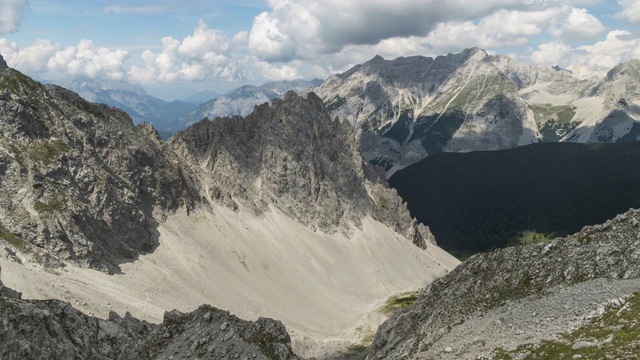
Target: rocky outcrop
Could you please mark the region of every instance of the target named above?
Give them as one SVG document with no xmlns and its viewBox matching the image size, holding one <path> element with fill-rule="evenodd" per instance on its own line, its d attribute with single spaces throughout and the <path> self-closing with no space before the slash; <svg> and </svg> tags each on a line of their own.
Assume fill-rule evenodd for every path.
<svg viewBox="0 0 640 360">
<path fill-rule="evenodd" d="M 176 310 L 166 313 L 163 323 L 157 325 L 135 319 L 128 312 L 123 318 L 112 312 L 107 320 L 88 316 L 76 310 L 68 303 L 56 300 L 32 301 L 0 297 L 0 336 L 3 340 L 0 346 L 0 357 L 4 359 L 55 359 L 70 358 L 93 359 L 186 359 L 198 358 L 219 359 L 225 358 L 238 359 L 297 359 L 292 351 L 290 338 L 282 322 L 261 318 L 254 322 L 244 321 L 224 311 L 205 305 L 190 313 L 184 314 Z"/>
<path fill-rule="evenodd" d="M 322 102 L 315 94 L 309 93 L 306 98 L 289 91 L 285 97 L 256 107 L 253 113 L 246 117 L 220 118 L 213 121 L 206 119 L 171 138 L 169 144 L 199 181 L 205 198 L 232 208 L 245 207 L 259 213 L 273 206 L 307 226 L 327 232 L 341 230 L 348 231 L 351 226 L 359 226 L 360 219 L 368 214 L 425 247 L 422 240 L 430 237 L 430 231 L 414 223 L 402 201 L 371 166 L 363 161 L 353 132 L 348 124 L 329 118 Z"/>
<path fill-rule="evenodd" d="M 157 224 L 167 215 L 178 209 L 192 210 L 197 206 L 213 202 L 235 209 L 241 206 L 260 213 L 272 206 L 311 228 L 329 232 L 341 230 L 347 232 L 365 216 L 371 215 L 424 248 L 432 236 L 427 228 L 415 223 L 395 191 L 388 189 L 377 171 L 362 160 L 351 127 L 329 118 L 321 100 L 313 94 L 301 98 L 292 92 L 270 104 L 260 105 L 250 116 L 203 121 L 163 143 L 152 126 L 144 123 L 134 126 L 130 117 L 122 111 L 105 105 L 89 103 L 74 93 L 56 86 L 39 84 L 11 68 L 0 71 L 0 184 L 0 240 L 14 251 L 18 260 L 49 266 L 63 266 L 67 262 L 111 272 L 119 271 L 118 263 L 134 260 L 139 254 L 153 251 L 158 245 Z"/>
<path fill-rule="evenodd" d="M 620 280 L 627 292 L 638 291 L 622 280 L 640 279 L 640 239 L 639 235 L 640 211 L 631 210 L 602 225 L 587 227 L 572 236 L 552 240 L 548 243 L 508 248 L 474 256 L 463 263 L 448 275 L 431 284 L 408 311 L 398 313 L 380 327 L 368 354 L 367 359 L 427 358 L 443 356 L 432 353 L 436 349 L 445 349 L 440 341 L 459 328 L 472 329 L 483 316 L 489 316 L 498 308 L 504 309 L 502 319 L 529 304 L 528 309 L 533 312 L 548 314 L 547 309 L 540 308 L 540 302 L 558 294 L 601 279 L 610 284 Z M 570 329 L 577 321 L 573 318 L 567 318 L 565 328 Z M 573 302 L 583 298 L 593 304 L 589 297 L 584 295 L 571 297 Z M 569 309 L 565 308 L 559 312 L 557 322 Z M 545 336 L 552 337 L 557 335 L 555 329 Z M 466 353 L 457 351 L 458 358 L 465 357 Z M 620 291 L 611 291 L 617 297 L 621 296 Z M 484 328 L 474 334 L 488 331 Z M 566 300 L 558 306 L 568 305 Z M 457 333 L 457 337 L 470 335 Z M 602 290 L 588 290 L 594 293 Z M 602 284 L 595 287 L 602 289 Z"/>
<path fill-rule="evenodd" d="M 385 167 L 388 175 L 431 154 L 441 152 L 461 152 L 505 149 L 542 141 L 595 142 L 616 142 L 639 138 L 640 130 L 635 125 L 640 119 L 640 97 L 637 86 L 638 61 L 634 60 L 616 67 L 603 80 L 596 77 L 574 77 L 570 70 L 520 63 L 507 56 L 490 55 L 480 49 L 475 48 L 434 58 L 417 56 L 387 60 L 378 56 L 341 74 L 334 75 L 313 90 L 324 100 L 331 116 L 350 122 L 358 132 L 363 155 L 366 160 Z M 621 112 L 611 113 L 622 99 L 628 104 Z"/>
<path fill-rule="evenodd" d="M 134 126 L 129 116 L 120 110 L 103 105 L 86 102 L 76 94 L 56 86 L 39 84 L 11 68 L 0 71 L 0 139 L 0 239 L 17 251 L 23 259 L 49 266 L 58 266 L 67 261 L 107 271 L 117 271 L 117 262 L 134 259 L 140 252 L 152 251 L 157 245 L 156 221 L 162 217 L 153 210 L 168 211 L 182 207 L 192 207 L 197 196 L 188 175 L 181 170 L 172 152 L 166 150 L 153 128 L 146 125 Z"/>
<path fill-rule="evenodd" d="M 8 66 L 6 62 L 2 56 L 0 54 L 0 70 L 3 70 L 8 68 Z"/>
</svg>

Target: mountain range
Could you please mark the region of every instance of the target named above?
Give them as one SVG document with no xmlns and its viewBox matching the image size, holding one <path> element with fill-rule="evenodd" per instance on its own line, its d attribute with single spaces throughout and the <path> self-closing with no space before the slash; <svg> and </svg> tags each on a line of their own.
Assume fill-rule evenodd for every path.
<svg viewBox="0 0 640 360">
<path fill-rule="evenodd" d="M 292 90 L 297 92 L 301 92 L 313 86 L 319 85 L 322 81 L 318 79 L 308 81 L 300 80 L 270 82 L 260 86 L 246 85 L 205 102 L 201 104 L 196 108 L 184 114 L 167 125 L 166 129 L 173 132 L 184 129 L 193 124 L 205 118 L 214 119 L 218 117 L 238 115 L 245 116 L 249 114 L 253 111 L 255 106 L 272 100 L 279 96 L 283 96 L 287 92 Z"/>
<path fill-rule="evenodd" d="M 547 142 L 624 142 L 636 139 L 638 61 L 630 61 L 609 70 L 604 78 L 583 71 L 527 65 L 476 49 L 434 58 L 373 59 L 308 90 L 288 91 L 278 87 L 236 90 L 241 104 L 276 94 L 269 102 L 252 105 L 248 115 L 193 118 L 176 124 L 177 132 L 164 142 L 150 123 L 136 123 L 126 111 L 104 104 L 87 101 L 74 92 L 52 84 L 44 85 L 7 66 L 0 55 L 0 287 L 0 339 L 0 355 L 4 358 L 218 358 L 315 359 L 628 358 L 638 355 L 640 270 L 640 211 L 631 209 L 599 225 L 587 226 L 570 236 L 473 255 L 462 263 L 440 248 L 430 228 L 412 216 L 411 197 L 426 202 L 415 189 L 425 185 L 425 177 L 451 171 L 443 180 L 456 192 L 469 185 L 483 196 L 492 195 L 455 172 L 477 168 L 486 173 L 511 161 L 527 166 L 542 156 L 575 173 L 591 195 L 609 194 L 602 183 L 585 181 L 597 170 L 632 183 L 637 173 L 632 165 L 613 175 L 618 160 L 632 163 L 638 143 L 605 145 L 537 144 Z M 508 188 L 516 185 L 514 165 L 483 180 Z M 577 207 L 604 202 L 579 198 Z M 439 171 L 422 165 L 445 160 Z M 636 198 L 636 190 L 612 194 Z M 598 158 L 591 171 L 580 165 Z M 572 182 L 560 190 L 574 196 Z M 527 181 L 546 177 L 543 170 Z M 441 196 L 450 188 L 437 184 Z M 625 181 L 612 186 L 625 190 Z M 394 180 L 409 177 L 402 186 Z M 522 193 L 532 189 L 517 184 Z"/>
<path fill-rule="evenodd" d="M 293 346 L 306 354 L 322 354 L 328 345 L 344 348 L 359 340 L 362 328 L 373 329 L 387 316 L 377 310 L 380 299 L 416 289 L 449 272 L 460 262 L 439 248 L 428 228 L 411 218 L 405 204 L 377 170 L 362 159 L 352 127 L 329 117 L 322 101 L 314 94 L 299 96 L 292 92 L 255 108 L 251 115 L 201 120 L 165 142 L 149 123 L 134 125 L 127 113 L 114 107 L 86 101 L 77 94 L 55 85 L 43 85 L 6 66 L 0 73 L 0 163 L 0 263 L 3 283 L 30 299 L 58 299 L 70 302 L 85 314 L 108 318 L 111 311 L 123 314 L 128 311 L 145 321 L 161 322 L 167 309 L 189 312 L 205 303 L 229 310 L 246 320 L 266 316 L 282 320 L 293 337 Z M 0 315 L 34 325 L 41 319 L 56 327 L 61 318 L 55 314 L 45 319 L 36 314 L 73 312 L 60 304 L 4 302 L 13 309 L 29 308 L 29 312 L 12 311 Z M 165 326 L 140 333 L 139 341 L 165 341 L 155 335 Z M 66 353 L 84 353 L 93 347 L 87 342 L 84 347 Z M 83 331 L 93 329 L 94 318 L 77 317 L 90 324 Z M 116 330 L 116 321 L 100 326 Z M 0 333 L 14 334 L 13 330 L 3 327 Z M 184 321 L 204 316 L 204 310 Z"/>
<path fill-rule="evenodd" d="M 378 56 L 341 74 L 333 75 L 321 85 L 312 89 L 323 99 L 330 114 L 350 122 L 358 129 L 363 156 L 369 161 L 385 167 L 388 175 L 431 154 L 442 152 L 462 152 L 503 149 L 540 142 L 614 142 L 636 140 L 640 134 L 636 122 L 640 120 L 640 94 L 637 83 L 640 72 L 640 60 L 633 60 L 619 65 L 609 71 L 603 79 L 594 70 L 589 77 L 577 66 L 573 71 L 557 68 L 520 63 L 507 56 L 488 55 L 484 50 L 473 48 L 462 52 L 434 58 L 418 56 L 385 60 Z"/>
<path fill-rule="evenodd" d="M 85 99 L 92 102 L 101 103 L 116 107 L 128 113 L 136 124 L 144 122 L 153 124 L 156 128 L 161 130 L 167 127 L 169 123 L 186 112 L 190 111 L 196 107 L 195 103 L 187 101 L 174 100 L 169 102 L 150 95 L 140 86 L 124 82 L 92 80 L 78 80 L 67 83 L 60 84 L 77 93 Z"/>
</svg>

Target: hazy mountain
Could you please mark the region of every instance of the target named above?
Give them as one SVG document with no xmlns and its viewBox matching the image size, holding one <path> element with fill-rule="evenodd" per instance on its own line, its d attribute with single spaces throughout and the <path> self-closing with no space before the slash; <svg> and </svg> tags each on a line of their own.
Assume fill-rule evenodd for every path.
<svg viewBox="0 0 640 360">
<path fill-rule="evenodd" d="M 81 81 L 74 81 L 70 83 L 60 84 L 65 87 L 76 92 L 85 99 L 92 102 L 102 103 L 119 108 L 128 113 L 136 124 L 143 122 L 151 123 L 158 129 L 162 131 L 170 121 L 193 109 L 196 105 L 192 102 L 175 100 L 170 102 L 148 95 L 141 86 L 132 84 L 125 82 L 111 82 L 96 80 L 85 80 Z"/>
<path fill-rule="evenodd" d="M 204 90 L 198 92 L 183 99 L 182 100 L 183 102 L 187 102 L 192 103 L 196 105 L 199 105 L 210 100 L 217 98 L 220 94 L 214 91 L 210 90 Z"/>
<path fill-rule="evenodd" d="M 283 321 L 298 342 L 304 342 L 312 352 L 332 341 L 346 349 L 345 339 L 358 339 L 357 323 L 374 329 L 386 316 L 375 311 L 383 298 L 418 288 L 453 269 L 460 262 L 436 246 L 429 229 L 413 220 L 401 199 L 373 167 L 362 159 L 352 127 L 329 118 L 321 100 L 314 93 L 303 97 L 291 92 L 271 103 L 259 105 L 249 116 L 203 120 L 163 142 L 150 124 L 135 125 L 124 111 L 106 105 L 87 102 L 75 93 L 53 85 L 43 85 L 10 68 L 0 70 L 0 106 L 5 110 L 0 117 L 0 255 L 3 283 L 30 298 L 55 298 L 71 302 L 82 312 L 108 318 L 110 311 L 132 314 L 147 321 L 160 322 L 166 309 L 192 310 L 204 303 L 212 303 L 245 318 L 271 317 Z M 29 315 L 15 320 L 32 322 Z M 78 321 L 95 321 L 80 316 Z"/>
<path fill-rule="evenodd" d="M 640 100 L 634 83 L 639 61 L 634 60 L 615 68 L 601 81 L 597 77 L 573 76 L 571 71 L 556 68 L 519 63 L 506 56 L 493 56 L 480 49 L 467 49 L 461 53 L 431 58 L 419 56 L 389 60 L 377 57 L 344 73 L 333 76 L 313 90 L 324 100 L 331 115 L 349 121 L 359 130 L 363 155 L 368 160 L 385 167 L 389 176 L 398 170 L 431 154 L 442 152 L 461 152 L 504 149 L 543 141 L 592 142 L 613 142 L 638 138 L 640 131 L 634 124 L 640 119 L 638 109 Z"/>
<path fill-rule="evenodd" d="M 195 109 L 175 119 L 166 129 L 173 132 L 184 129 L 206 117 L 212 119 L 223 116 L 241 115 L 245 116 L 252 112 L 255 106 L 272 100 L 277 97 L 283 95 L 290 90 L 301 92 L 313 86 L 318 85 L 323 81 L 316 79 L 310 81 L 300 80 L 270 82 L 260 86 L 246 85 L 210 100 L 201 104 Z"/>
</svg>

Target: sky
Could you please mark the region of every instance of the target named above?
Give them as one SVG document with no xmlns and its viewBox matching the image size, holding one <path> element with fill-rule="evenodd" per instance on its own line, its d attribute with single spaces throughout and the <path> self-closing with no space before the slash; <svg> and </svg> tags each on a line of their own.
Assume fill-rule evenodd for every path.
<svg viewBox="0 0 640 360">
<path fill-rule="evenodd" d="M 0 0 L 0 53 L 9 65 L 38 80 L 60 83 L 76 80 L 94 79 L 106 82 L 124 81 L 141 85 L 151 94 L 167 99 L 181 98 L 200 90 L 212 90 L 222 93 L 245 84 L 257 84 L 278 80 L 326 78 L 379 55 L 387 59 L 412 55 L 435 56 L 459 52 L 465 48 L 478 47 L 493 53 L 508 55 L 522 62 L 566 67 L 575 64 L 607 69 L 632 58 L 640 58 L 640 0 L 393 0 L 184 0 L 178 1 L 142 0 L 117 1 L 93 0 Z"/>
</svg>

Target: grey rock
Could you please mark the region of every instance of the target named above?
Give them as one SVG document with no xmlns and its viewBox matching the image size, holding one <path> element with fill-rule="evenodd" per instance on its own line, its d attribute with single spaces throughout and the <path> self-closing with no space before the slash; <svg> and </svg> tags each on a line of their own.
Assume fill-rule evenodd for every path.
<svg viewBox="0 0 640 360">
<path fill-rule="evenodd" d="M 1 54 L 0 56 L 0 70 L 3 70 L 8 68 L 8 66 L 6 62 L 2 56 Z"/>
<path fill-rule="evenodd" d="M 153 251 L 158 245 L 158 221 L 182 208 L 189 212 L 197 206 L 208 206 L 212 202 L 237 210 L 239 202 L 259 215 L 274 206 L 304 225 L 330 233 L 340 231 L 349 234 L 367 214 L 384 223 L 422 248 L 435 241 L 428 228 L 414 221 L 398 194 L 389 188 L 377 170 L 362 160 L 353 128 L 329 117 L 321 100 L 313 94 L 303 97 L 291 92 L 270 104 L 258 105 L 250 116 L 204 120 L 163 143 L 153 125 L 143 124 L 135 126 L 129 116 L 122 111 L 105 105 L 89 103 L 74 93 L 53 85 L 41 85 L 11 68 L 0 72 L 0 105 L 5 110 L 0 117 L 0 147 L 7 151 L 0 151 L 0 232 L 6 234 L 3 246 L 18 254 L 18 258 L 26 259 L 47 267 L 60 267 L 69 263 L 115 273 L 123 261 L 133 261 L 141 254 Z"/>
<path fill-rule="evenodd" d="M 581 341 L 577 341 L 579 342 L 574 343 L 571 348 L 573 350 L 577 350 L 585 348 L 597 346 L 598 345 L 597 342 Z"/>
<path fill-rule="evenodd" d="M 138 320 L 127 314 L 124 319 L 114 314 L 108 320 L 103 320 L 82 314 L 67 303 L 58 300 L 30 301 L 0 297 L 0 337 L 3 341 L 0 351 L 0 359 L 29 358 L 133 359 L 204 358 L 217 359 L 233 353 L 236 358 L 243 357 L 257 359 L 297 359 L 291 348 L 290 338 L 281 322 L 262 318 L 255 322 L 244 321 L 224 311 L 208 306 L 203 306 L 190 313 L 171 312 L 176 317 L 157 325 Z M 235 335 L 224 341 L 217 339 L 213 335 L 223 321 L 233 325 Z M 211 322 L 202 322 L 204 314 L 211 314 Z"/>
<path fill-rule="evenodd" d="M 367 356 L 368 359 L 396 358 L 401 354 L 407 354 L 407 358 L 417 357 L 420 348 L 430 348 L 451 330 L 451 324 L 466 324 L 471 318 L 478 319 L 481 314 L 485 314 L 497 308 L 506 309 L 507 305 L 519 304 L 524 299 L 544 298 L 564 289 L 573 289 L 586 282 L 602 280 L 592 288 L 598 289 L 609 282 L 629 283 L 631 290 L 640 277 L 640 263 L 636 260 L 640 254 L 640 248 L 633 245 L 636 241 L 636 229 L 633 225 L 633 219 L 640 217 L 640 211 L 632 209 L 617 220 L 615 228 L 610 222 L 600 225 L 586 227 L 576 234 L 563 238 L 552 239 L 550 243 L 507 248 L 473 256 L 464 262 L 446 276 L 435 281 L 425 289 L 412 308 L 397 314 L 380 326 Z M 531 313 L 549 313 L 547 308 L 537 307 L 519 310 L 527 317 L 526 326 L 548 326 L 556 321 L 556 316 L 565 316 L 568 312 L 563 306 L 568 304 L 577 316 L 584 316 L 591 312 L 597 316 L 594 308 L 604 312 L 605 306 L 612 303 L 621 306 L 620 294 L 595 302 L 589 302 L 587 294 L 593 294 L 593 289 L 581 295 L 588 301 L 576 306 L 580 298 L 555 304 L 558 309 L 549 321 L 541 322 Z M 622 274 L 636 282 L 621 281 Z"/>
<path fill-rule="evenodd" d="M 378 56 L 343 73 L 332 76 L 321 85 L 313 89 L 326 103 L 331 116 L 350 123 L 356 128 L 365 159 L 385 167 L 389 178 L 396 171 L 436 152 L 460 152 L 504 149 L 542 141 L 593 142 L 612 142 L 637 140 L 638 126 L 634 119 L 635 101 L 640 100 L 640 87 L 636 84 L 640 72 L 640 60 L 634 59 L 615 67 L 603 78 L 596 76 L 574 76 L 572 71 L 544 66 L 531 65 L 515 61 L 508 56 L 494 56 L 476 48 L 435 58 L 416 56 L 386 60 Z M 590 108 L 588 118 L 578 114 L 587 110 L 576 107 L 584 100 L 602 101 L 602 108 L 595 111 Z M 567 101 L 550 108 L 547 98 L 565 96 Z M 585 121 L 592 121 L 595 116 L 597 126 L 578 126 Z"/>
</svg>

